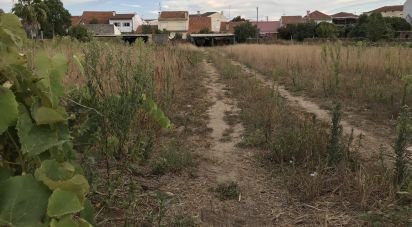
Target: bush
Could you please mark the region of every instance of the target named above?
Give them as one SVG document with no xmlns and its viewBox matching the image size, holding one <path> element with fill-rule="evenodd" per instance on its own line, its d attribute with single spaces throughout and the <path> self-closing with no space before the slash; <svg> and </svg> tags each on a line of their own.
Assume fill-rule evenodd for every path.
<svg viewBox="0 0 412 227">
<path fill-rule="evenodd" d="M 338 29 L 337 29 L 336 25 L 329 23 L 325 22 L 321 22 L 316 29 L 316 33 L 318 37 L 325 38 L 336 38 L 338 33 Z"/>
<path fill-rule="evenodd" d="M 238 198 L 240 194 L 240 189 L 237 183 L 235 182 L 226 182 L 228 183 L 223 183 L 219 184 L 215 190 L 218 194 L 219 192 L 219 198 L 222 200 L 233 200 Z"/>
<path fill-rule="evenodd" d="M 85 26 L 81 25 L 75 25 L 77 26 L 72 26 L 69 30 L 68 35 L 69 33 L 69 36 L 83 42 L 87 42 L 91 40 L 92 39 L 92 35 L 90 34 Z"/>
<path fill-rule="evenodd" d="M 259 29 L 254 25 L 253 25 L 248 21 L 236 27 L 235 28 L 235 35 L 237 42 L 241 42 L 239 43 L 245 42 L 250 38 L 256 38 L 256 37 L 259 33 Z"/>
</svg>

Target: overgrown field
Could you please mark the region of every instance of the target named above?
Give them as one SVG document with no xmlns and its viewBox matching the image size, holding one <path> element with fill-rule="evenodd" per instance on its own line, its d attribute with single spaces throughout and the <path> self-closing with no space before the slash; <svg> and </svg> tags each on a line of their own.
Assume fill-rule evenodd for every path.
<svg viewBox="0 0 412 227">
<path fill-rule="evenodd" d="M 243 139 L 239 146 L 253 149 L 257 149 L 258 156 L 273 174 L 283 176 L 285 185 L 291 196 L 292 206 L 299 215 L 305 214 L 303 220 L 297 220 L 298 224 L 309 225 L 338 225 L 359 226 L 363 225 L 402 226 L 410 224 L 411 212 L 411 198 L 399 192 L 406 190 L 411 183 L 408 177 L 400 187 L 393 184 L 396 174 L 393 166 L 387 164 L 387 159 L 382 153 L 371 160 L 366 160 L 358 153 L 362 146 L 362 138 L 356 138 L 342 134 L 340 122 L 342 115 L 341 105 L 332 105 L 333 113 L 330 125 L 320 122 L 310 114 L 303 113 L 298 109 L 294 109 L 289 106 L 284 98 L 280 96 L 275 87 L 266 87 L 254 78 L 254 75 L 243 71 L 240 67 L 233 65 L 230 60 L 215 51 L 211 51 L 210 57 L 221 73 L 221 78 L 224 83 L 230 85 L 229 94 L 238 101 L 241 110 L 240 117 L 245 128 Z M 251 60 L 261 55 L 253 55 L 254 51 L 251 46 L 235 46 L 232 53 L 243 53 L 242 58 Z M 264 46 L 252 46 L 257 49 L 262 50 Z M 280 47 L 284 50 L 291 47 Z M 261 52 L 262 56 L 270 56 Z M 231 47 L 225 49 L 229 51 Z"/>
<path fill-rule="evenodd" d="M 320 99 L 327 106 L 331 106 L 332 102 L 337 99 L 341 101 L 345 109 L 367 115 L 377 121 L 397 118 L 401 104 L 401 100 L 405 97 L 406 104 L 412 105 L 412 96 L 410 92 L 405 93 L 405 82 L 403 78 L 408 75 L 412 74 L 412 65 L 410 61 L 412 57 L 412 49 L 401 46 L 395 47 L 368 47 L 360 43 L 354 46 L 342 46 L 339 42 L 320 45 L 239 45 L 222 48 L 229 56 L 259 71 L 286 86 L 287 89 L 304 94 L 309 97 Z"/>
</svg>

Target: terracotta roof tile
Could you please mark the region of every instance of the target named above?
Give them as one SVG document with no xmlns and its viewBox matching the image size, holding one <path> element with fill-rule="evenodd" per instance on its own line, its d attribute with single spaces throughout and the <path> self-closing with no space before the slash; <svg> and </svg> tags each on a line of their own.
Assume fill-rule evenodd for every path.
<svg viewBox="0 0 412 227">
<path fill-rule="evenodd" d="M 187 19 L 188 17 L 188 12 L 186 11 L 164 11 L 160 13 L 159 20 L 166 19 Z"/>
<path fill-rule="evenodd" d="M 259 21 L 259 23 L 256 23 L 256 21 L 252 22 L 250 22 L 254 25 L 258 24 L 257 25 L 258 29 L 259 29 L 261 34 L 272 33 L 277 33 L 280 26 L 280 22 L 278 21 Z"/>
<path fill-rule="evenodd" d="M 301 16 L 282 16 L 281 19 L 281 24 L 285 26 L 292 24 L 296 24 L 303 23 L 304 21 L 303 17 Z"/>
<path fill-rule="evenodd" d="M 84 11 L 83 13 L 81 22 L 85 24 L 90 24 L 91 21 L 95 19 L 96 20 L 97 20 L 99 24 L 109 24 L 109 19 L 114 16 L 115 12 L 109 11 Z"/>
<path fill-rule="evenodd" d="M 393 11 L 403 11 L 403 7 L 405 6 L 401 5 L 394 5 L 392 6 L 386 6 L 370 11 L 371 13 L 375 12 L 379 13 Z"/>
<path fill-rule="evenodd" d="M 332 17 L 328 15 L 316 10 L 317 11 L 314 11 L 310 13 L 306 16 L 305 17 L 306 19 L 313 20 L 332 20 Z"/>
<path fill-rule="evenodd" d="M 354 14 L 351 13 L 341 12 L 333 15 L 332 14 L 332 18 L 358 18 L 358 16 Z"/>
<path fill-rule="evenodd" d="M 71 24 L 72 26 L 80 24 L 81 18 L 83 17 L 79 16 L 71 16 Z"/>
<path fill-rule="evenodd" d="M 201 29 L 208 28 L 210 31 L 211 29 L 211 18 L 209 17 L 201 16 L 191 15 L 189 21 L 189 34 L 195 33 L 199 33 Z"/>
</svg>

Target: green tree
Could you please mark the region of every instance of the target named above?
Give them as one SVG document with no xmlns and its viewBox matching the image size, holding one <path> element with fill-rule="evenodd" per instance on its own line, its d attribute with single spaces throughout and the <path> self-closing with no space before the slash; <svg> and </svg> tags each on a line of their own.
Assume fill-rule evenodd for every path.
<svg viewBox="0 0 412 227">
<path fill-rule="evenodd" d="M 42 23 L 41 26 L 44 32 L 45 37 L 49 38 L 53 38 L 56 34 L 61 36 L 66 35 L 66 30 L 70 27 L 71 23 L 71 16 L 68 10 L 65 9 L 62 2 L 59 0 L 44 0 L 44 2 L 47 7 L 46 14 L 47 12 L 47 20 Z"/>
<path fill-rule="evenodd" d="M 317 36 L 323 38 L 336 38 L 338 34 L 338 30 L 336 26 L 336 25 L 330 23 L 324 22 L 322 22 L 317 26 L 316 31 Z"/>
<path fill-rule="evenodd" d="M 254 38 L 258 35 L 259 31 L 259 29 L 248 21 L 236 27 L 235 28 L 235 32 L 234 30 L 235 36 L 238 42 L 247 42 L 245 41 L 249 38 Z"/>
<path fill-rule="evenodd" d="M 0 8 L 0 14 L 4 13 L 3 9 Z"/>
<path fill-rule="evenodd" d="M 355 38 L 366 38 L 367 36 L 367 30 L 369 18 L 368 15 L 364 14 L 362 14 L 359 18 L 357 23 L 349 33 L 349 36 Z"/>
<path fill-rule="evenodd" d="M 69 36 L 83 42 L 87 42 L 91 40 L 91 35 L 88 31 L 86 27 L 82 25 L 77 25 L 70 27 L 69 32 L 68 31 Z"/>
<path fill-rule="evenodd" d="M 388 31 L 388 28 L 386 24 L 384 19 L 380 13 L 373 13 L 369 16 L 367 24 L 367 38 L 372 41 L 378 41 L 384 38 Z"/>
<path fill-rule="evenodd" d="M 238 16 L 234 18 L 230 21 L 232 22 L 236 22 L 247 21 L 245 19 L 240 16 Z"/>
<path fill-rule="evenodd" d="M 16 15 L 21 18 L 23 25 L 25 29 L 29 34 L 32 39 L 35 35 L 37 35 L 42 23 L 44 23 L 47 19 L 47 6 L 43 1 L 39 0 L 20 0 L 13 6 L 12 12 Z"/>
</svg>

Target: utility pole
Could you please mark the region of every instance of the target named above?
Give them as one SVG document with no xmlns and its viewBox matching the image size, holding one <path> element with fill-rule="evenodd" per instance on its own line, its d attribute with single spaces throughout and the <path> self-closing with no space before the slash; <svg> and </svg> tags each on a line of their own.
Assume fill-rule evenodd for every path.
<svg viewBox="0 0 412 227">
<path fill-rule="evenodd" d="M 257 13 L 257 22 L 256 24 L 257 28 L 258 28 L 259 22 L 259 7 L 258 6 L 256 7 Z M 256 38 L 258 44 L 259 42 L 259 31 L 257 31 L 257 35 Z M 260 29 L 258 29 L 256 29 L 258 30 Z"/>
</svg>

